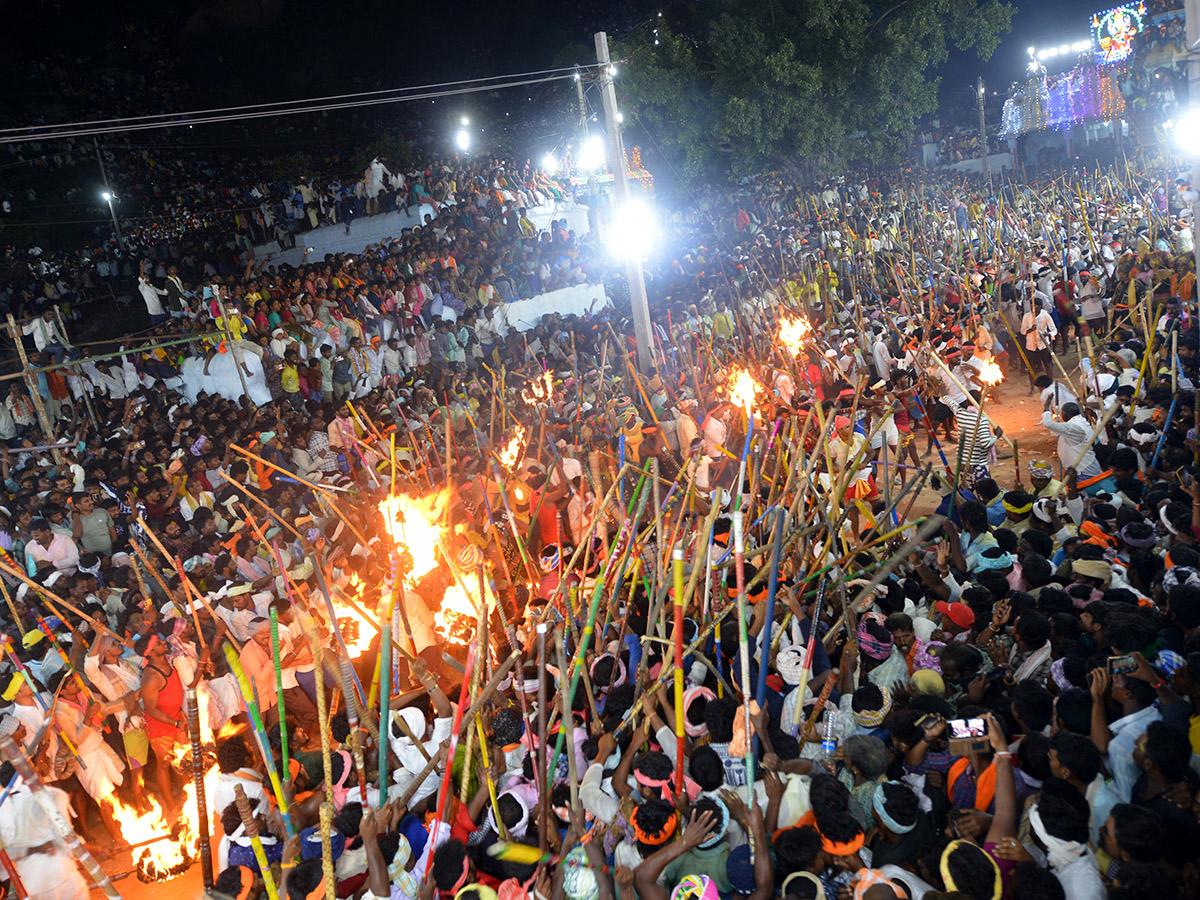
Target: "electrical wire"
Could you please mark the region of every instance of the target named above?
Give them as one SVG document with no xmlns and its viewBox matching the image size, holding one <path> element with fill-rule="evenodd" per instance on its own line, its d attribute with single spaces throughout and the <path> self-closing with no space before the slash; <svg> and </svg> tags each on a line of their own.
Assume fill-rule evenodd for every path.
<svg viewBox="0 0 1200 900">
<path fill-rule="evenodd" d="M 501 75 L 409 87 L 394 88 L 294 100 L 205 109 L 179 113 L 165 113 L 126 117 L 89 120 L 61 125 L 41 125 L 0 128 L 0 134 L 22 133 L 27 139 L 48 134 L 58 137 L 57 129 L 76 129 L 88 126 L 129 126 L 118 130 L 134 130 L 133 125 L 146 125 L 166 119 L 179 119 L 194 125 L 197 120 L 191 117 L 282 107 L 275 113 L 285 114 L 300 104 L 313 104 L 413 91 L 424 91 L 468 85 L 476 85 L 464 92 L 493 89 L 539 82 L 528 81 L 510 85 L 485 85 L 481 83 L 512 79 L 521 79 L 558 73 L 573 73 L 578 69 L 596 68 L 599 63 L 586 66 L 559 67 L 509 75 Z M 392 98 L 380 98 L 376 102 L 396 102 L 410 98 L 410 94 Z M 422 96 L 411 96 L 411 99 L 422 99 Z"/>
<path fill-rule="evenodd" d="M 354 108 L 438 98 L 531 85 L 541 84 L 572 78 L 567 74 L 500 84 L 493 84 L 448 91 L 432 92 L 420 95 L 412 95 L 281 110 L 271 110 L 245 114 L 149 123 L 45 133 L 32 137 L 28 135 L 15 135 L 0 136 L 0 144 L 16 144 L 64 138 L 148 130 L 235 121 Z"/>
</svg>

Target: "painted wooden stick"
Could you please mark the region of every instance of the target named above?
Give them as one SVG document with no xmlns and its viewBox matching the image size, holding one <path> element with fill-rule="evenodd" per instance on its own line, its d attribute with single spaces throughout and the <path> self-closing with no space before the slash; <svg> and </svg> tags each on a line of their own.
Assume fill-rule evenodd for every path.
<svg viewBox="0 0 1200 900">
<path fill-rule="evenodd" d="M 279 713 L 279 726 L 280 730 L 283 776 L 285 780 L 289 777 L 290 770 L 289 765 L 288 732 L 286 720 L 286 712 L 282 681 L 281 656 L 278 615 L 276 609 L 272 606 L 269 611 L 271 639 Z"/>
<path fill-rule="evenodd" d="M 242 785 L 235 783 L 235 802 L 246 836 L 250 839 L 253 850 L 268 897 L 272 900 L 279 900 L 279 896 L 258 830 L 257 823 L 250 807 L 248 798 Z"/>
<path fill-rule="evenodd" d="M 676 750 L 675 793 L 681 797 L 683 789 L 683 766 L 685 754 L 684 697 L 683 657 L 683 630 L 684 618 L 683 595 L 684 589 L 683 566 L 683 544 L 676 544 L 672 551 L 674 594 L 673 602 L 674 622 L 673 642 L 674 646 L 674 723 L 677 743 Z M 695 565 L 699 565 L 698 557 Z"/>
<path fill-rule="evenodd" d="M 449 752 L 445 768 L 445 772 L 439 792 L 436 817 L 431 830 L 431 840 L 436 841 L 448 807 L 451 793 L 450 788 L 454 757 L 464 716 L 464 709 L 466 705 L 471 672 L 475 661 L 475 644 L 468 644 L 468 652 L 458 706 L 449 745 Z M 423 878 L 429 878 L 433 862 L 434 854 L 430 852 Z"/>
</svg>

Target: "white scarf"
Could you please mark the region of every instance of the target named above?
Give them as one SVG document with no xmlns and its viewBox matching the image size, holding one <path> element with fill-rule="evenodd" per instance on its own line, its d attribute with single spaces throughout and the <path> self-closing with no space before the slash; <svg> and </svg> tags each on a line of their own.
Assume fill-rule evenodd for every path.
<svg viewBox="0 0 1200 900">
<path fill-rule="evenodd" d="M 1052 869 L 1060 870 L 1077 861 L 1082 857 L 1091 853 L 1087 845 L 1076 841 L 1070 841 L 1051 836 L 1044 827 L 1036 804 L 1030 807 L 1029 820 L 1034 832 L 1046 847 L 1049 864 Z"/>
</svg>

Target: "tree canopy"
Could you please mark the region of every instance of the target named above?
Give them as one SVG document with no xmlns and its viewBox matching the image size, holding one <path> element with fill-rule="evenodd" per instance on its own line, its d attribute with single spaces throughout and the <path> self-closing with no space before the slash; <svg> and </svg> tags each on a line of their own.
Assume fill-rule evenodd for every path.
<svg viewBox="0 0 1200 900">
<path fill-rule="evenodd" d="M 909 145 L 918 119 L 935 111 L 940 80 L 934 71 L 947 60 L 952 47 L 988 59 L 1009 27 L 1014 8 L 998 0 L 710 0 L 652 19 L 614 50 L 614 58 L 632 58 L 621 79 L 624 106 L 637 116 L 689 179 L 722 169 L 721 151 L 729 154 L 728 166 L 735 175 L 781 166 L 891 160 Z"/>
</svg>

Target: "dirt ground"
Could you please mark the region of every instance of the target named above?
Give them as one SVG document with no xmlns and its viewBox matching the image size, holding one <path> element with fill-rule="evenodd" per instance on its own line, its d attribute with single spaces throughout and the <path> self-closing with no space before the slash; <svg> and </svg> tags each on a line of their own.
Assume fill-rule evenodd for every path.
<svg viewBox="0 0 1200 900">
<path fill-rule="evenodd" d="M 992 475 L 1003 491 L 1011 490 L 1017 487 L 1016 467 L 1019 466 L 1021 483 L 1027 490 L 1029 486 L 1028 464 L 1033 459 L 1047 460 L 1057 469 L 1057 437 L 1041 425 L 1042 407 L 1037 393 L 1029 397 L 1029 378 L 1019 358 L 1010 366 L 1008 374 L 985 403 L 984 412 L 1005 433 L 997 447 L 997 458 L 991 469 Z M 936 508 L 943 496 L 927 484 L 913 506 L 912 515 L 928 514 Z M 944 473 L 936 448 L 929 455 L 922 455 L 922 463 L 933 461 L 935 473 Z M 1058 357 L 1067 372 L 1073 372 L 1077 361 L 1074 352 Z M 943 443 L 943 449 L 952 469 L 955 465 L 957 445 Z M 923 430 L 917 432 L 917 448 L 919 453 L 925 449 L 926 435 Z M 1018 455 L 1015 459 L 1013 449 L 1008 440 L 1016 442 Z"/>
</svg>

